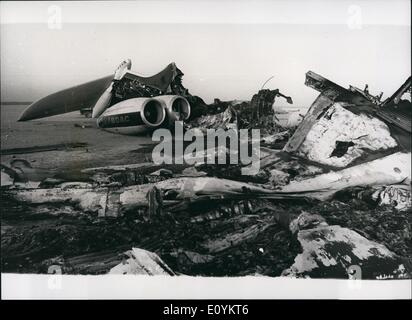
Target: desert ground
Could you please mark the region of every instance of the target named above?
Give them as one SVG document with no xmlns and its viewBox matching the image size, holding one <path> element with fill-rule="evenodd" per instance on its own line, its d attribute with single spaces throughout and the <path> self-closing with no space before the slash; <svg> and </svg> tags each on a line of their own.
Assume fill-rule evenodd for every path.
<svg viewBox="0 0 412 320">
<path fill-rule="evenodd" d="M 20 158 L 31 162 L 34 168 L 54 170 L 61 170 L 123 164 L 137 163 L 145 159 L 142 153 L 137 151 L 152 143 L 150 136 L 123 136 L 103 131 L 97 127 L 94 119 L 86 118 L 78 112 L 70 113 L 32 121 L 22 122 L 16 121 L 27 106 L 23 105 L 1 105 L 1 163 L 7 163 L 13 158 Z M 53 150 L 37 152 L 32 151 L 38 147 L 48 147 L 59 146 L 58 150 Z M 70 147 L 73 143 L 76 147 Z"/>
</svg>

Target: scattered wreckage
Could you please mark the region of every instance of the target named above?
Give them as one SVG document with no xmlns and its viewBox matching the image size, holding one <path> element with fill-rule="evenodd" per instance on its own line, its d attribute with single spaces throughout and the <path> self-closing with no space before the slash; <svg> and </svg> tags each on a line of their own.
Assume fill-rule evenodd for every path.
<svg viewBox="0 0 412 320">
<path fill-rule="evenodd" d="M 239 270 L 236 275 L 257 274 L 320 278 L 350 278 L 353 267 L 361 267 L 363 279 L 402 279 L 412 277 L 411 226 L 411 82 L 410 78 L 390 97 L 381 103 L 382 95 L 376 96 L 354 87 L 346 89 L 310 71 L 306 75 L 306 85 L 321 92 L 302 119 L 282 128 L 272 107 L 275 97 L 281 96 L 291 103 L 292 99 L 275 90 L 262 90 L 248 102 L 223 102 L 216 100 L 209 112 L 202 110 L 189 120 L 191 101 L 180 85 L 180 72 L 173 64 L 164 71 L 169 80 L 158 86 L 159 77 L 143 78 L 127 72 L 119 79 L 106 78 L 86 85 L 88 91 L 94 85 L 100 88 L 109 87 L 96 104 L 94 115 L 102 126 L 110 114 L 117 115 L 137 107 L 145 115 L 146 107 L 157 111 L 146 118 L 151 124 L 162 125 L 163 121 L 187 119 L 187 128 L 236 130 L 240 128 L 261 128 L 266 135 L 261 139 L 260 170 L 254 177 L 239 175 L 240 166 L 209 164 L 200 158 L 194 166 L 160 167 L 152 163 L 82 169 L 88 182 L 62 181 L 49 177 L 33 186 L 23 179 L 25 168 L 2 165 L 2 196 L 9 201 L 17 201 L 33 214 L 47 214 L 125 219 L 129 217 L 139 222 L 136 228 L 152 229 L 159 235 L 129 244 L 129 252 L 125 247 L 73 257 L 63 257 L 41 261 L 43 266 L 58 265 L 67 273 L 101 273 L 167 275 L 217 275 L 219 271 L 208 272 L 228 265 L 236 269 L 244 262 L 245 270 Z M 402 218 L 396 240 L 410 245 L 406 250 L 396 250 L 391 241 L 382 240 L 382 235 L 373 234 L 367 227 L 352 229 L 350 222 L 342 226 L 336 223 L 348 216 L 352 219 L 362 219 L 355 215 L 370 210 L 387 210 L 388 216 Z M 44 101 L 34 103 L 22 116 L 23 121 L 50 114 L 44 108 L 53 99 L 49 97 Z M 365 209 L 361 211 L 348 207 L 340 199 L 348 199 Z M 237 247 L 246 247 L 235 266 L 232 259 Z M 161 95 L 169 90 L 182 96 Z M 329 216 L 320 212 L 324 206 L 328 206 Z M 136 83 L 140 95 L 148 97 L 134 97 Z M 182 103 L 177 108 L 171 107 L 176 99 Z M 267 256 L 266 250 L 276 257 L 276 262 Z M 128 98 L 115 104 L 121 94 Z M 78 108 L 73 100 L 71 111 Z M 182 245 L 185 237 L 190 244 Z M 331 216 L 335 210 L 339 216 Z M 224 148 L 216 153 L 228 151 Z M 180 116 L 172 114 L 177 110 Z"/>
</svg>

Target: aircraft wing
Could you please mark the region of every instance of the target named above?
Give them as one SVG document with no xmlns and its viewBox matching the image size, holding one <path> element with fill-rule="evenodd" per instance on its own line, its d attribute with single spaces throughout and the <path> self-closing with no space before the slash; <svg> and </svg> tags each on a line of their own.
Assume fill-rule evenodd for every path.
<svg viewBox="0 0 412 320">
<path fill-rule="evenodd" d="M 83 108 L 93 106 L 101 95 L 109 86 L 113 78 L 113 74 L 102 78 L 62 90 L 47 96 L 38 100 L 27 107 L 20 117 L 18 121 L 24 121 L 47 117 L 79 110 Z"/>
</svg>

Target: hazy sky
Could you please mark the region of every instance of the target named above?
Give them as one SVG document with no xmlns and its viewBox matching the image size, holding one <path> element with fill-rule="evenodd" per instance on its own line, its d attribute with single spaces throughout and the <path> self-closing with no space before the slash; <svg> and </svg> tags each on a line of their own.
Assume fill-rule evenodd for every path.
<svg viewBox="0 0 412 320">
<path fill-rule="evenodd" d="M 390 94 L 410 76 L 411 65 L 410 20 L 410 1 L 365 1 L 299 1 L 277 2 L 253 1 L 242 2 L 220 1 L 185 1 L 125 2 L 57 3 L 57 10 L 54 3 L 35 2 L 31 3 L 1 2 L 1 100 L 6 101 L 34 100 L 61 89 L 110 74 L 124 58 L 132 59 L 132 70 L 142 75 L 149 76 L 159 71 L 173 60 L 184 73 L 183 83 L 191 92 L 211 102 L 215 96 L 224 99 L 249 99 L 271 75 L 276 76 L 265 87 L 278 89 L 292 97 L 297 106 L 309 106 L 318 93 L 304 85 L 305 73 L 312 70 L 346 87 L 350 84 L 361 87 L 368 82 L 371 94 L 384 91 L 384 97 Z"/>
</svg>

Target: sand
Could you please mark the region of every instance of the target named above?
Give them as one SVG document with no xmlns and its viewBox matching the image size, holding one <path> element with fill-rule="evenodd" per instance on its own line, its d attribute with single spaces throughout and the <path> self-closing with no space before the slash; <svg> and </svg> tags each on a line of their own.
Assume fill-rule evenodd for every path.
<svg viewBox="0 0 412 320">
<path fill-rule="evenodd" d="M 74 112 L 62 115 L 24 122 L 16 122 L 20 115 L 27 106 L 23 105 L 1 105 L 1 162 L 7 164 L 12 158 L 19 158 L 27 160 L 36 168 L 54 170 L 81 169 L 89 167 L 137 163 L 144 161 L 147 155 L 138 151 L 149 144 L 153 145 L 150 135 L 142 136 L 124 136 L 107 132 L 97 128 L 95 120 L 86 118 L 78 112 Z M 58 146 L 64 145 L 58 150 L 47 150 L 49 146 Z M 33 152 L 33 147 L 42 147 L 38 149 L 45 151 Z M 80 147 L 70 147 L 70 144 L 84 144 Z M 14 153 L 8 151 L 19 148 L 19 152 Z"/>
</svg>

